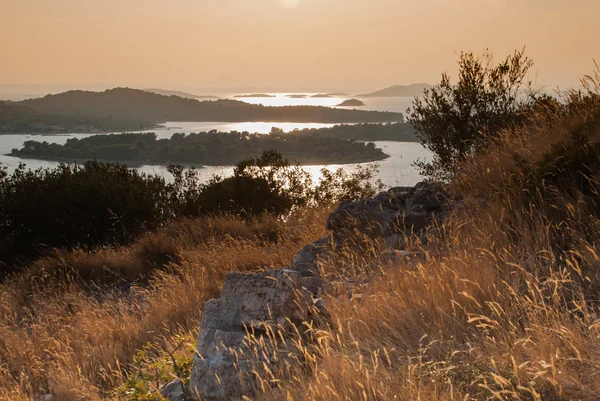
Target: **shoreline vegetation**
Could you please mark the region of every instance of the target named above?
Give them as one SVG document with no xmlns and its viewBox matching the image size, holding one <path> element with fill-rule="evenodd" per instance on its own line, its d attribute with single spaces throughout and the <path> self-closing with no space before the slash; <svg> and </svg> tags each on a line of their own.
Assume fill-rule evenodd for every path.
<svg viewBox="0 0 600 401">
<path fill-rule="evenodd" d="M 83 138 L 71 138 L 63 145 L 34 141 L 26 141 L 22 149 L 13 149 L 9 156 L 66 162 L 97 160 L 126 163 L 158 165 L 181 164 L 191 166 L 214 165 L 234 165 L 238 160 L 259 155 L 265 151 L 275 150 L 291 161 L 302 165 L 343 164 L 370 162 L 383 160 L 389 156 L 371 142 L 367 143 L 358 141 L 324 136 L 310 131 L 285 134 L 279 130 L 275 129 L 268 135 L 233 132 L 221 133 L 216 131 L 188 134 L 176 133 L 169 139 L 158 139 L 155 133 L 133 134 L 99 135 Z"/>
<path fill-rule="evenodd" d="M 396 122 L 405 120 L 402 113 L 356 110 L 348 110 L 319 106 L 283 106 L 279 107 L 258 105 L 236 100 L 206 100 L 188 99 L 177 96 L 167 96 L 129 88 L 116 88 L 102 92 L 94 92 L 77 90 L 18 102 L 0 102 L 0 133 L 61 132 L 65 133 L 74 132 L 126 131 L 147 130 L 167 121 L 198 122 L 216 121 L 225 122 L 275 122 L 310 123 L 367 123 Z"/>
</svg>

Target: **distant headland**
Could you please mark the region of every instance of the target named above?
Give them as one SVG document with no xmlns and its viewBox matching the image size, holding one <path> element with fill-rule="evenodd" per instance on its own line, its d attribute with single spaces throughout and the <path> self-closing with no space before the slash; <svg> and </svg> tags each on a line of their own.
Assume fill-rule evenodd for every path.
<svg viewBox="0 0 600 401">
<path fill-rule="evenodd" d="M 416 83 L 418 84 L 404 85 L 397 85 L 386 88 L 375 92 L 364 94 L 358 95 L 358 97 L 409 97 L 422 96 L 424 90 L 432 87 L 433 85 L 428 84 L 424 83 Z"/>
<path fill-rule="evenodd" d="M 175 90 L 168 90 L 162 89 L 152 88 L 150 89 L 144 89 L 144 91 L 156 94 L 167 96 L 175 96 L 187 99 L 216 99 L 218 96 L 201 95 L 197 95 L 181 91 Z"/>
</svg>

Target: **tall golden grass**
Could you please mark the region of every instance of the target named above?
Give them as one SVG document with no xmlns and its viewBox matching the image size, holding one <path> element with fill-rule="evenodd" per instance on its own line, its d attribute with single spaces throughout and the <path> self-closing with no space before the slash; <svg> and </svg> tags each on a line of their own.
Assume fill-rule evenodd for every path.
<svg viewBox="0 0 600 401">
<path fill-rule="evenodd" d="M 175 338 L 183 337 L 191 340 L 196 337 L 203 306 L 206 301 L 217 296 L 226 273 L 232 271 L 255 271 L 286 266 L 300 248 L 325 234 L 324 225 L 327 210 L 309 212 L 283 222 L 267 216 L 251 223 L 230 217 L 215 217 L 179 222 L 158 233 L 148 235 L 130 248 L 104 249 L 91 253 L 81 251 L 57 252 L 54 256 L 40 260 L 0 286 L 0 400 L 36 400 L 38 396 L 53 393 L 58 400 L 104 400 L 125 381 L 135 354 L 149 341 L 155 350 L 173 350 Z"/>
</svg>

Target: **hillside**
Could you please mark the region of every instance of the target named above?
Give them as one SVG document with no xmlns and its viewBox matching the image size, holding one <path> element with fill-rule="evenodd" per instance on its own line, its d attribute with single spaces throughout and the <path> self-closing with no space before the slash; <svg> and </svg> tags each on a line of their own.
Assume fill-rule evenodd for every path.
<svg viewBox="0 0 600 401">
<path fill-rule="evenodd" d="M 176 96 L 165 96 L 128 88 L 117 88 L 102 92 L 72 91 L 16 103 L 46 114 L 82 118 L 114 119 L 128 121 L 143 121 L 149 123 L 157 123 L 169 121 L 202 121 L 247 122 L 257 121 L 274 122 L 311 122 L 324 123 L 393 122 L 402 120 L 402 113 L 347 110 L 322 107 L 304 106 L 268 107 L 232 100 L 202 101 L 181 98 Z"/>
<path fill-rule="evenodd" d="M 71 132 L 108 132 L 116 130 L 142 130 L 151 128 L 156 125 L 147 121 L 138 121 L 134 119 L 123 119 L 90 117 L 73 115 L 59 115 L 41 112 L 32 108 L 19 103 L 7 102 L 0 102 L 0 134 L 23 133 L 48 133 Z"/>
<path fill-rule="evenodd" d="M 397 85 L 393 86 L 374 92 L 366 94 L 358 95 L 358 97 L 410 97 L 421 96 L 424 89 L 432 88 L 432 85 L 424 83 L 418 83 L 420 84 L 402 85 Z"/>
</svg>

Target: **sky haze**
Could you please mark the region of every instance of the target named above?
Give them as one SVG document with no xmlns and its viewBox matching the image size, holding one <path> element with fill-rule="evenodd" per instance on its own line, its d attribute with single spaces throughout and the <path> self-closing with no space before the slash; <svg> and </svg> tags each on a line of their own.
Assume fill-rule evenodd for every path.
<svg viewBox="0 0 600 401">
<path fill-rule="evenodd" d="M 58 84 L 65 85 L 103 83 L 114 85 L 207 88 L 285 88 L 373 90 L 392 85 L 419 82 L 437 83 L 442 71 L 455 72 L 457 55 L 461 50 L 472 50 L 479 53 L 489 47 L 499 58 L 527 45 L 527 53 L 535 62 L 532 78 L 539 84 L 564 87 L 577 84 L 579 78 L 593 69 L 593 59 L 600 57 L 598 44 L 600 1 L 592 0 L 241 0 L 0 0 L 0 55 L 0 84 Z"/>
</svg>

